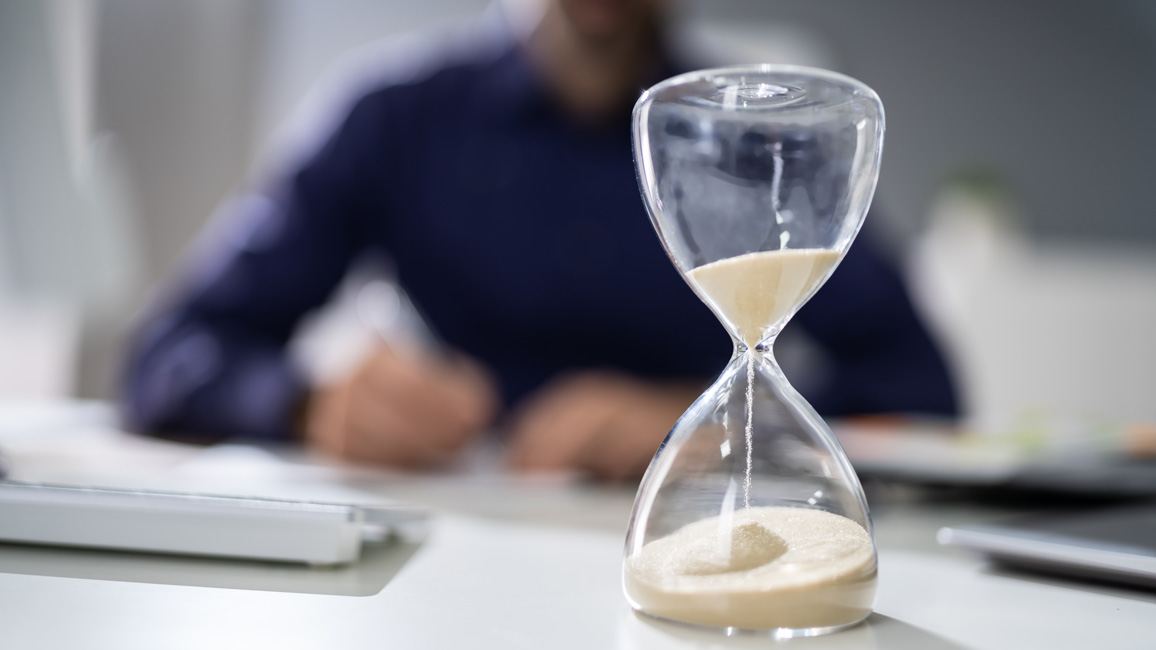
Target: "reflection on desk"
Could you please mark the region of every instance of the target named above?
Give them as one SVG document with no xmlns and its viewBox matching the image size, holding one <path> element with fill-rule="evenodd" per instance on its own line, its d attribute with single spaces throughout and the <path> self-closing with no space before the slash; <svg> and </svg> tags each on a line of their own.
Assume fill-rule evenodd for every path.
<svg viewBox="0 0 1156 650">
<path fill-rule="evenodd" d="M 380 592 L 422 545 L 417 542 L 400 541 L 390 544 L 366 545 L 357 564 L 315 568 L 307 565 L 256 561 L 174 556 L 99 550 L 54 548 L 13 544 L 0 544 L 0 573 L 47 576 L 65 578 L 312 594 L 351 596 L 371 596 Z"/>
</svg>

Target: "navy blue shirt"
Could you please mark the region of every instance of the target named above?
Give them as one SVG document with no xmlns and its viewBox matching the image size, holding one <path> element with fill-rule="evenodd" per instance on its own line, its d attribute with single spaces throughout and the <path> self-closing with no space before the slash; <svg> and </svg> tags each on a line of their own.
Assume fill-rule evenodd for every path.
<svg viewBox="0 0 1156 650">
<path fill-rule="evenodd" d="M 234 204 L 229 218 L 245 224 L 241 235 L 216 241 L 219 248 L 170 291 L 132 340 L 124 390 L 124 410 L 130 424 L 142 430 L 258 440 L 290 437 L 293 412 L 307 387 L 285 356 L 285 346 L 302 316 L 325 301 L 355 258 L 372 249 L 386 250 L 396 263 L 399 280 L 447 344 L 477 358 L 495 372 L 506 404 L 513 404 L 558 373 L 576 369 L 612 367 L 644 378 L 709 380 L 722 371 L 732 349 L 728 335 L 669 262 L 645 212 L 636 182 L 631 149 L 629 104 L 599 124 L 571 120 L 541 88 L 522 51 L 514 43 L 482 39 L 475 44 L 458 44 L 439 60 L 364 94 L 323 144 L 261 189 Z M 834 275 L 794 320 L 825 350 L 833 365 L 830 382 L 805 395 L 821 413 L 921 412 L 955 414 L 956 404 L 944 363 L 915 315 L 899 278 L 862 236 Z"/>
</svg>

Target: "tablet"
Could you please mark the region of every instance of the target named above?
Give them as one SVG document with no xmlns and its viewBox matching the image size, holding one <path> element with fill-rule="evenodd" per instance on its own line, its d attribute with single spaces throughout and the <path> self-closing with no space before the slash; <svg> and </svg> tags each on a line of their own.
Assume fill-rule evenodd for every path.
<svg viewBox="0 0 1156 650">
<path fill-rule="evenodd" d="M 937 539 L 942 544 L 960 547 L 980 554 L 1003 564 L 1036 571 L 1116 582 L 1156 589 L 1156 501 L 1140 504 L 1088 511 L 1027 517 L 1000 524 L 948 527 L 938 531 Z"/>
</svg>

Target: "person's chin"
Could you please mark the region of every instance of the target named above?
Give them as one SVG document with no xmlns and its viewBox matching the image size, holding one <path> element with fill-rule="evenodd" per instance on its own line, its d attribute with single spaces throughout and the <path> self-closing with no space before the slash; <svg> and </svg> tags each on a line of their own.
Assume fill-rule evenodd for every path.
<svg viewBox="0 0 1156 650">
<path fill-rule="evenodd" d="M 645 21 L 642 10 L 637 4 L 628 0 L 569 0 L 562 3 L 568 18 L 575 30 L 585 38 L 595 41 L 606 41 L 613 40 L 636 29 Z"/>
</svg>

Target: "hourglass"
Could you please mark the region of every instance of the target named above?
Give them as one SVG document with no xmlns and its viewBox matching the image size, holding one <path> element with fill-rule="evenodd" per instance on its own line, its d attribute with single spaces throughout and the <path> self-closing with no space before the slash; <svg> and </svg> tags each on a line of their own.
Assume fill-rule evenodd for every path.
<svg viewBox="0 0 1156 650">
<path fill-rule="evenodd" d="M 665 81 L 645 92 L 634 109 L 633 138 L 640 185 L 653 224 L 672 261 L 733 337 L 734 353 L 723 373 L 678 421 L 653 458 L 638 491 L 627 536 L 623 573 L 625 595 L 636 610 L 657 618 L 727 630 L 762 633 L 781 638 L 822 634 L 854 625 L 871 613 L 876 585 L 876 557 L 871 522 L 860 483 L 826 423 L 786 380 L 771 351 L 778 332 L 834 271 L 859 230 L 876 186 L 884 129 L 883 108 L 876 94 L 862 83 L 837 73 L 801 67 L 762 65 L 691 72 Z"/>
</svg>

